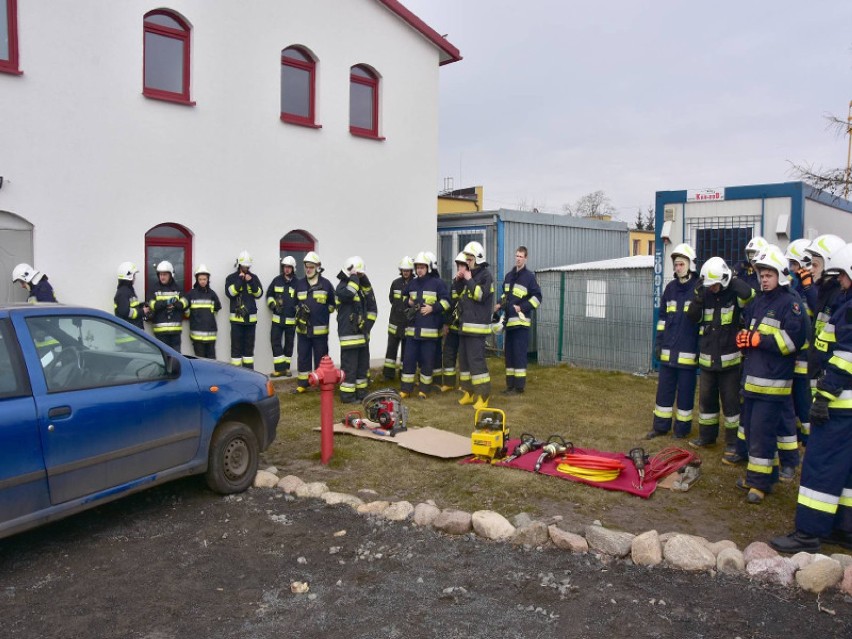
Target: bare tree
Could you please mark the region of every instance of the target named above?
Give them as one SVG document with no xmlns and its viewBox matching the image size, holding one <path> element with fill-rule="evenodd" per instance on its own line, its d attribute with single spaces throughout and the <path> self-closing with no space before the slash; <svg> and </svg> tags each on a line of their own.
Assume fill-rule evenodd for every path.
<svg viewBox="0 0 852 639">
<path fill-rule="evenodd" d="M 515 210 L 522 211 L 527 211 L 535 213 L 539 213 L 545 211 L 545 205 L 537 202 L 533 199 L 532 201 L 528 201 L 525 196 L 523 197 L 517 202 Z"/>
<path fill-rule="evenodd" d="M 592 217 L 613 216 L 617 216 L 617 211 L 602 189 L 582 196 L 573 204 L 564 204 L 562 208 L 566 215 L 581 217 Z"/>
<path fill-rule="evenodd" d="M 848 168 L 826 168 L 821 166 L 817 167 L 810 163 L 798 164 L 790 162 L 793 174 L 801 180 L 815 187 L 838 197 L 847 197 L 850 187 L 850 172 Z M 844 120 L 833 115 L 826 115 L 827 128 L 834 131 L 837 137 L 852 135 L 852 103 L 850 103 L 850 120 Z"/>
</svg>

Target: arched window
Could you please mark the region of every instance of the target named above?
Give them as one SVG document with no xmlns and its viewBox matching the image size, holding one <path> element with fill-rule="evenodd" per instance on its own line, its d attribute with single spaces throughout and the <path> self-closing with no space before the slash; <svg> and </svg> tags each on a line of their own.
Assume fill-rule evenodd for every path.
<svg viewBox="0 0 852 639">
<path fill-rule="evenodd" d="M 350 132 L 355 135 L 375 138 L 379 138 L 378 118 L 379 114 L 378 106 L 379 102 L 379 79 L 375 72 L 363 64 L 351 67 L 350 80 Z"/>
<path fill-rule="evenodd" d="M 301 47 L 291 46 L 281 51 L 281 119 L 286 122 L 318 127 L 315 122 L 315 81 L 316 63 L 313 57 Z"/>
<path fill-rule="evenodd" d="M 149 299 L 149 293 L 155 289 L 157 282 L 156 266 L 163 260 L 171 262 L 175 270 L 175 281 L 184 291 L 189 290 L 192 286 L 191 266 L 192 262 L 192 235 L 186 228 L 180 225 L 171 223 L 165 223 L 154 227 L 147 232 L 145 236 L 145 298 Z"/>
<path fill-rule="evenodd" d="M 144 16 L 144 47 L 143 94 L 147 97 L 172 101 L 188 104 L 194 104 L 190 99 L 190 27 L 182 18 L 172 12 L 161 10 L 153 10 Z"/>
<path fill-rule="evenodd" d="M 279 244 L 279 260 L 288 255 L 294 256 L 297 264 L 296 269 L 296 273 L 299 278 L 304 277 L 304 273 L 303 258 L 308 252 L 316 250 L 316 240 L 312 235 L 303 230 L 292 230 L 281 238 Z"/>
<path fill-rule="evenodd" d="M 17 0 L 0 0 L 0 72 L 10 73 L 18 75 L 21 73 L 18 66 Z"/>
</svg>

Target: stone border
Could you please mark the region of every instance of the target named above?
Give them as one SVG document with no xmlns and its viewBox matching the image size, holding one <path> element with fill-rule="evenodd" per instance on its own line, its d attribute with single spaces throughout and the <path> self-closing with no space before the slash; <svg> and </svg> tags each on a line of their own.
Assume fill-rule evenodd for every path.
<svg viewBox="0 0 852 639">
<path fill-rule="evenodd" d="M 253 486 L 260 488 L 275 488 L 295 497 L 321 499 L 330 505 L 346 504 L 359 514 L 370 515 L 397 522 L 411 520 L 414 525 L 433 528 L 446 534 L 459 535 L 473 533 L 485 539 L 530 547 L 539 547 L 549 544 L 572 553 L 593 553 L 603 562 L 629 558 L 635 565 L 653 567 L 662 564 L 680 570 L 743 575 L 753 579 L 784 586 L 797 585 L 806 591 L 818 594 L 829 588 L 836 588 L 846 595 L 852 595 L 852 555 L 838 553 L 830 556 L 802 552 L 790 557 L 782 556 L 764 542 L 752 542 L 741 552 L 731 540 L 711 542 L 703 537 L 672 532 L 660 534 L 654 529 L 637 535 L 605 528 L 597 521 L 585 527 L 583 535 L 563 530 L 558 524 L 562 517 L 555 517 L 548 521 L 533 520 L 523 512 L 510 521 L 496 511 L 482 510 L 471 513 L 450 508 L 441 509 L 431 500 L 415 506 L 406 501 L 391 502 L 378 500 L 368 501 L 352 494 L 332 492 L 324 482 L 305 482 L 294 474 L 279 478 L 277 467 L 257 471 Z M 379 495 L 373 491 L 364 490 L 359 493 Z"/>
</svg>

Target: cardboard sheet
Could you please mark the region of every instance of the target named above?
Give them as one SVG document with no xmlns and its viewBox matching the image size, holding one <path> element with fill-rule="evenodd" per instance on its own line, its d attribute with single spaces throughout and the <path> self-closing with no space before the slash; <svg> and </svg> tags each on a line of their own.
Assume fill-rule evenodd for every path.
<svg viewBox="0 0 852 639">
<path fill-rule="evenodd" d="M 398 433 L 393 437 L 386 435 L 380 435 L 366 429 L 357 429 L 345 426 L 341 423 L 334 423 L 333 428 L 335 434 L 343 434 L 396 444 L 401 447 L 416 452 L 440 458 L 449 459 L 464 457 L 471 454 L 471 442 L 470 438 L 431 427 L 414 428 Z M 377 429 L 379 424 L 374 424 Z"/>
</svg>

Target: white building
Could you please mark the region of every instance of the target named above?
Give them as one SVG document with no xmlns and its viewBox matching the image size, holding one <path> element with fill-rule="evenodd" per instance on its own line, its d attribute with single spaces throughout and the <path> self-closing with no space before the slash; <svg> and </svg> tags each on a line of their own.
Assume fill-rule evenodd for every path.
<svg viewBox="0 0 852 639">
<path fill-rule="evenodd" d="M 372 357 L 384 355 L 388 289 L 401 256 L 435 248 L 435 187 L 437 170 L 439 65 L 461 60 L 457 49 L 395 0 L 314 0 L 310 2 L 198 0 L 172 0 L 166 6 L 138 0 L 54 2 L 0 0 L 0 82 L 0 301 L 22 298 L 6 277 L 15 263 L 26 260 L 48 275 L 61 301 L 112 310 L 116 265 L 128 259 L 144 269 L 135 286 L 140 297 L 156 263 L 167 257 L 178 267 L 178 282 L 191 287 L 193 268 L 203 262 L 213 271 L 212 284 L 224 301 L 224 281 L 241 249 L 249 249 L 264 287 L 278 274 L 280 256 L 317 250 L 332 282 L 346 257 L 357 253 L 364 258 L 380 303 L 380 318 L 374 330 Z M 259 313 L 255 367 L 271 371 L 268 312 Z M 219 315 L 218 357 L 227 361 L 229 350 L 227 311 Z M 339 352 L 335 334 L 329 347 L 336 360 Z M 184 353 L 191 350 L 184 330 Z"/>
</svg>

